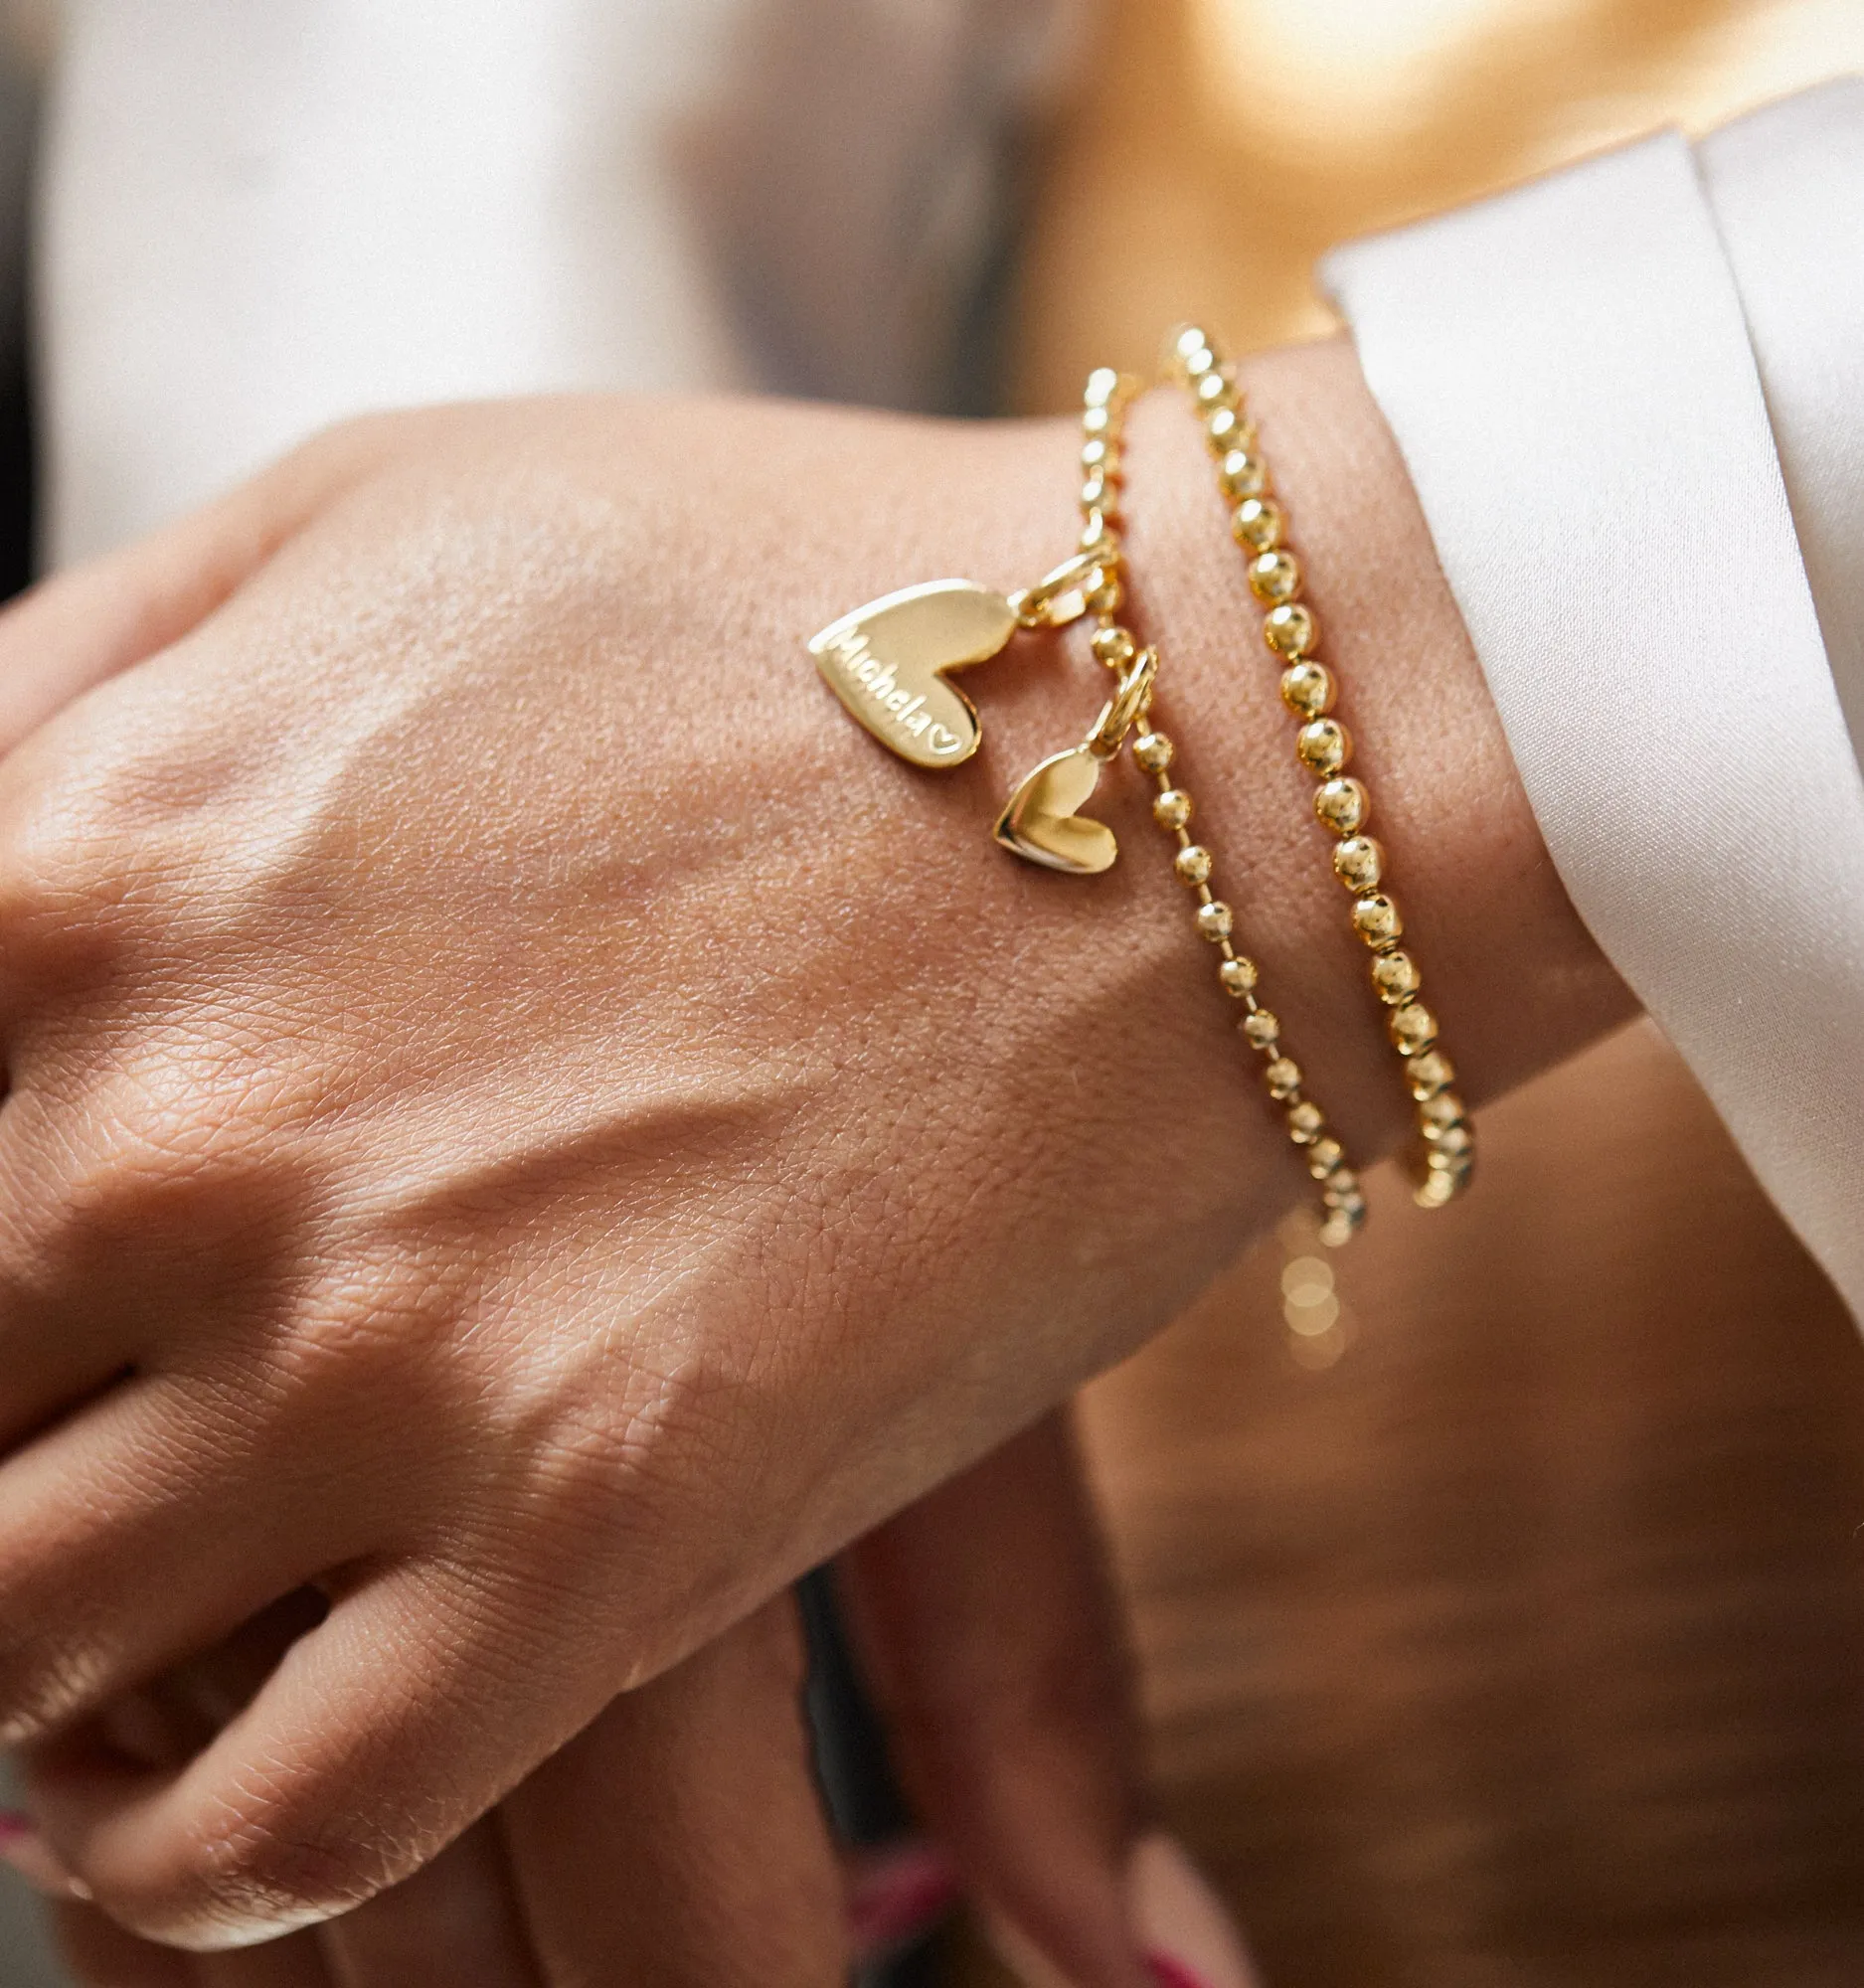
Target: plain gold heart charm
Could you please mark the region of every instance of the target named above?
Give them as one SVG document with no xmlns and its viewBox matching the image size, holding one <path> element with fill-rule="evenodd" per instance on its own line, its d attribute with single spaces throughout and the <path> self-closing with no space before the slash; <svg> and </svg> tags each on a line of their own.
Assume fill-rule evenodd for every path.
<svg viewBox="0 0 1864 1988">
<path fill-rule="evenodd" d="M 1101 822 L 1080 816 L 1077 811 L 1095 794 L 1102 761 L 1087 744 L 1059 753 L 1039 763 L 1018 786 L 995 823 L 993 835 L 1000 844 L 1026 860 L 1071 875 L 1101 874 L 1115 862 L 1118 847 L 1112 831 Z"/>
<path fill-rule="evenodd" d="M 851 715 L 892 751 L 916 765 L 934 768 L 959 765 L 976 751 L 980 736 L 976 710 L 967 698 L 946 680 L 946 673 L 986 660 L 1004 648 L 1019 625 L 1016 609 L 1006 596 L 957 579 L 921 583 L 878 598 L 837 619 L 810 639 L 808 646 L 824 679 Z"/>
</svg>

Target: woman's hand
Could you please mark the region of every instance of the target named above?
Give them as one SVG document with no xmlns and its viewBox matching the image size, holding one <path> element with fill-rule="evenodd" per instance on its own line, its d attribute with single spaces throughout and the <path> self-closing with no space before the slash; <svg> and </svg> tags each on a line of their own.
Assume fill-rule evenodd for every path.
<svg viewBox="0 0 1864 1988">
<path fill-rule="evenodd" d="M 1105 802 L 1128 854 L 1091 885 L 1021 868 L 986 838 L 1001 793 L 1041 753 L 1079 738 L 1101 695 L 1092 664 L 1032 641 L 969 679 L 987 716 L 985 753 L 945 779 L 911 774 L 848 723 L 815 679 L 802 637 L 861 598 L 941 572 L 1021 584 L 1072 542 L 1069 435 L 1052 425 L 966 430 L 776 407 L 573 401 L 438 412 L 344 429 L 148 550 L 54 583 L 0 627 L 0 668 L 22 728 L 75 683 L 122 672 L 38 733 L 0 767 L 0 1016 L 11 1087 L 0 1127 L 0 1735 L 35 1744 L 38 1795 L 57 1846 L 115 1917 L 193 1947 L 234 1946 L 335 1913 L 413 1872 L 609 1702 L 752 1613 L 789 1577 L 985 1450 L 1157 1326 L 1305 1182 L 1254 1093 L 1134 790 Z M 1400 473 L 1337 352 L 1255 387 L 1267 413 L 1308 395 L 1326 416 L 1310 458 L 1276 440 L 1310 552 L 1350 524 L 1379 623 L 1331 620 L 1336 655 L 1362 640 L 1386 659 L 1355 695 L 1366 738 L 1386 746 L 1411 904 L 1477 1093 L 1582 1042 L 1623 1007 L 1549 875 Z M 1131 540 L 1166 662 L 1160 693 L 1258 953 L 1333 1113 L 1367 1150 L 1394 1135 L 1404 1111 L 1275 719 L 1271 675 L 1227 653 L 1242 618 L 1219 521 L 1147 542 L 1143 498 Z M 85 1716 L 311 1582 L 331 1603 L 239 1719 L 179 1774 L 144 1770 L 95 1742 Z M 1134 489 L 1194 520 L 1205 471 L 1182 415 L 1140 409 Z M 1455 793 L 1404 773 L 1439 761 L 1454 727 Z"/>
</svg>

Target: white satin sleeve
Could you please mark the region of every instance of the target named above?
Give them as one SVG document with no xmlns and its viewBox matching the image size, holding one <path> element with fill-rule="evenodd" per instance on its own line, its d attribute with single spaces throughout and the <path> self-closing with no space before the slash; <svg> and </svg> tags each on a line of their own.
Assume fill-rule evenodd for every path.
<svg viewBox="0 0 1864 1988">
<path fill-rule="evenodd" d="M 1400 443 L 1553 860 L 1588 927 L 1695 1072 L 1775 1202 L 1864 1320 L 1864 780 L 1845 714 L 1864 736 L 1864 85 L 1847 80 L 1769 107 L 1694 147 L 1670 132 L 1464 210 L 1334 251 L 1324 275 L 1352 328 L 1368 381 Z"/>
</svg>

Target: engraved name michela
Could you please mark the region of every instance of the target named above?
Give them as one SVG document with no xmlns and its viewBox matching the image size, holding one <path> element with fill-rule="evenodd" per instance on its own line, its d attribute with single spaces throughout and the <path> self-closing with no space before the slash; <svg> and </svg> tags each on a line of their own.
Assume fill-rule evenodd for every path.
<svg viewBox="0 0 1864 1988">
<path fill-rule="evenodd" d="M 879 663 L 872 655 L 866 634 L 852 631 L 835 638 L 828 650 L 846 673 L 901 732 L 917 740 L 923 739 L 927 748 L 935 754 L 948 755 L 961 750 L 964 741 L 922 711 L 926 699 L 898 685 L 893 662 Z"/>
</svg>

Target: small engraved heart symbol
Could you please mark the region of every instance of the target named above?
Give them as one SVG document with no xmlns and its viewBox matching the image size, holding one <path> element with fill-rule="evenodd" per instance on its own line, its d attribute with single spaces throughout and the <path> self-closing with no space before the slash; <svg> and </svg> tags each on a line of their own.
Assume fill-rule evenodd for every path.
<svg viewBox="0 0 1864 1988">
<path fill-rule="evenodd" d="M 909 762 L 928 767 L 955 766 L 974 754 L 979 741 L 978 717 L 970 701 L 945 679 L 945 673 L 989 658 L 1006 646 L 1019 623 L 1008 598 L 964 580 L 944 580 L 915 585 L 876 599 L 844 615 L 810 639 L 808 647 L 826 681 L 848 711 L 885 746 Z"/>
<path fill-rule="evenodd" d="M 1064 873 L 1080 875 L 1102 873 L 1114 863 L 1118 850 L 1114 834 L 1103 823 L 1079 816 L 1076 811 L 1096 792 L 1101 761 L 1084 745 L 1052 756 L 1035 767 L 1018 786 L 996 822 L 993 833 L 998 842 L 1026 860 Z"/>
</svg>

